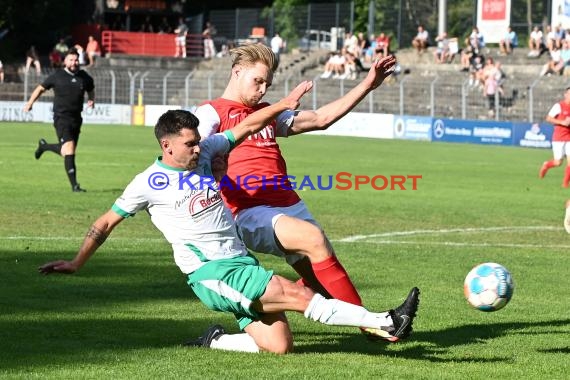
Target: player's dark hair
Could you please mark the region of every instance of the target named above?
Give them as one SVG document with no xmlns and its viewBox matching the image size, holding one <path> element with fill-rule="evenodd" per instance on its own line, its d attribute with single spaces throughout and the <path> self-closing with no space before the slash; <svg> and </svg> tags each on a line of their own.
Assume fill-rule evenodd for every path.
<svg viewBox="0 0 570 380">
<path fill-rule="evenodd" d="M 79 53 L 75 47 L 74 47 L 70 49 L 69 49 L 65 55 L 67 56 L 68 55 L 74 55 L 78 57 L 79 57 Z"/>
<path fill-rule="evenodd" d="M 182 110 L 170 110 L 161 115 L 156 124 L 154 130 L 156 138 L 160 142 L 162 138 L 168 135 L 179 135 L 182 129 L 198 129 L 199 121 L 195 115 L 188 111 Z"/>
</svg>

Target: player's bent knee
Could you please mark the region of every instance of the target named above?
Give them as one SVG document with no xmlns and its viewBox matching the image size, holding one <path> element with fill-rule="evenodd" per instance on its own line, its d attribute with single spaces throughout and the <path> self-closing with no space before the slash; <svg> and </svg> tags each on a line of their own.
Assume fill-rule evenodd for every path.
<svg viewBox="0 0 570 380">
<path fill-rule="evenodd" d="M 293 352 L 293 342 L 292 338 L 285 338 L 287 339 L 271 340 L 267 339 L 261 344 L 257 343 L 261 351 L 268 352 L 276 354 L 287 354 Z"/>
</svg>

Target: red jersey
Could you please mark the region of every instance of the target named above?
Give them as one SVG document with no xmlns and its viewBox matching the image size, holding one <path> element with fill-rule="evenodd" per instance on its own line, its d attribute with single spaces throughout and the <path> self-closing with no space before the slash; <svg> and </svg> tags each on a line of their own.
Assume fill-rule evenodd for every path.
<svg viewBox="0 0 570 380">
<path fill-rule="evenodd" d="M 286 207 L 295 204 L 301 200 L 292 187 L 287 175 L 286 164 L 276 140 L 276 136 L 286 136 L 286 125 L 281 122 L 273 122 L 257 133 L 250 136 L 230 152 L 228 162 L 227 179 L 222 180 L 220 184 L 222 195 L 226 204 L 234 215 L 244 209 L 259 206 Z M 197 109 L 196 114 L 200 120 L 199 132 L 204 138 L 213 133 L 225 131 L 231 129 L 252 113 L 270 104 L 263 103 L 250 107 L 234 101 L 219 98 L 212 101 L 206 102 Z M 219 117 L 219 124 L 216 128 L 214 119 L 208 114 L 210 105 Z"/>
<path fill-rule="evenodd" d="M 549 115 L 558 119 L 563 119 L 570 118 L 570 105 L 562 101 L 557 104 L 555 104 L 549 113 Z M 555 124 L 554 129 L 552 141 L 570 141 L 570 128 L 568 127 L 557 124 Z"/>
</svg>

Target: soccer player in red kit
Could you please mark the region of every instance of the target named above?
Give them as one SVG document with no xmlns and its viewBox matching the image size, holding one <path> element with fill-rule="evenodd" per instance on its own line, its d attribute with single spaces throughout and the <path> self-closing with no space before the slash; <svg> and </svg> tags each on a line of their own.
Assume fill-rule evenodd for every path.
<svg viewBox="0 0 570 380">
<path fill-rule="evenodd" d="M 570 164 L 568 159 L 570 156 L 570 87 L 567 87 L 564 93 L 564 99 L 553 105 L 546 117 L 547 122 L 554 124 L 554 131 L 552 140 L 553 159 L 543 163 L 538 176 L 542 179 L 550 168 L 561 166 L 565 156 L 567 157 L 567 164 L 562 184 L 564 188 L 568 188 L 570 181 Z"/>
<path fill-rule="evenodd" d="M 374 62 L 365 79 L 344 96 L 314 111 L 286 111 L 280 114 L 274 122 L 250 137 L 230 153 L 228 160 L 227 176 L 221 179 L 220 186 L 225 201 L 231 210 L 237 223 L 240 235 L 248 248 L 254 251 L 284 257 L 302 278 L 302 283 L 323 294 L 357 305 L 362 305 L 361 299 L 349 276 L 339 261 L 328 239 L 303 202 L 292 188 L 287 176 L 286 164 L 276 141 L 276 137 L 286 137 L 311 131 L 326 129 L 350 111 L 371 91 L 381 85 L 385 78 L 393 71 L 395 59 L 392 55 Z M 202 104 L 195 112 L 200 121 L 199 128 L 200 135 L 205 138 L 214 133 L 229 130 L 253 112 L 269 104 L 260 102 L 272 82 L 273 74 L 277 67 L 277 61 L 271 49 L 261 44 L 250 44 L 233 49 L 230 53 L 232 58 L 231 77 L 222 97 Z M 407 336 L 410 332 L 362 330 L 369 338 L 395 341 Z M 409 297 L 413 298 L 415 316 L 418 299 L 418 292 L 411 292 Z"/>
</svg>

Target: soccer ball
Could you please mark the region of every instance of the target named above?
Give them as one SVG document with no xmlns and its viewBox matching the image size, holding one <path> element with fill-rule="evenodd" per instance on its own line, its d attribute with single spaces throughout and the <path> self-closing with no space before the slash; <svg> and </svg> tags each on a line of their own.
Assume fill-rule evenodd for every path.
<svg viewBox="0 0 570 380">
<path fill-rule="evenodd" d="M 499 264 L 495 263 L 483 263 L 474 267 L 468 274 L 465 279 L 464 286 L 464 293 L 467 300 L 473 307 L 481 311 L 489 312 L 498 310 L 504 307 L 510 300 L 513 294 L 514 286 L 511 274 L 506 268 Z"/>
</svg>

